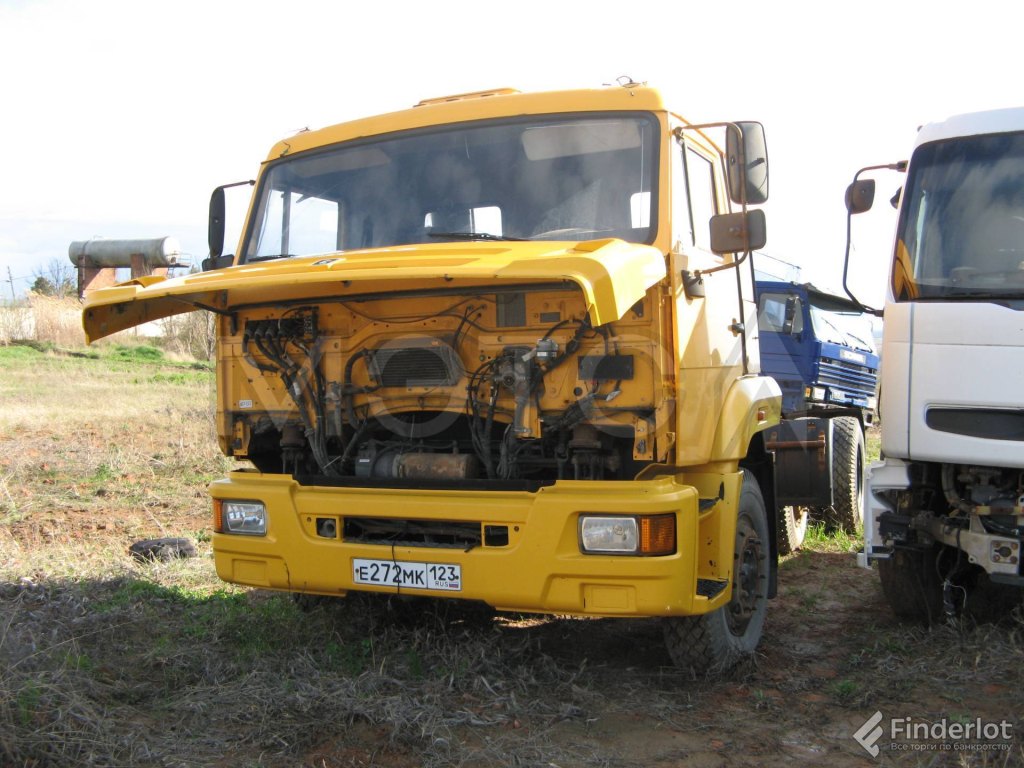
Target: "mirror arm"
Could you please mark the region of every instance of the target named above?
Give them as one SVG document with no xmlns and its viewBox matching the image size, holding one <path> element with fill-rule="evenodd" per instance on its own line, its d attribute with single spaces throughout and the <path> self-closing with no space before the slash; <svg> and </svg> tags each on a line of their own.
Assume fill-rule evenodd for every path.
<svg viewBox="0 0 1024 768">
<path fill-rule="evenodd" d="M 208 264 L 215 265 L 210 268 L 220 268 L 224 259 L 223 253 L 225 228 L 225 214 L 224 189 L 247 185 L 251 186 L 255 185 L 255 179 L 226 184 L 216 187 L 211 195 L 209 210 L 208 233 L 208 242 L 210 255 L 204 262 L 204 270 Z"/>
<path fill-rule="evenodd" d="M 699 131 L 711 128 L 724 128 L 726 132 L 733 131 L 738 135 L 740 140 L 737 142 L 738 158 L 737 166 L 746 170 L 745 144 L 742 130 L 736 122 L 713 122 L 700 124 L 689 124 L 677 127 L 673 132 L 677 139 L 682 140 L 684 131 L 693 130 Z M 740 187 L 740 203 L 742 212 L 746 214 L 747 206 L 747 188 L 745 176 Z"/>
<path fill-rule="evenodd" d="M 852 292 L 848 286 L 848 274 L 852 237 L 852 221 L 853 213 L 852 206 L 847 204 L 846 243 L 843 270 L 843 289 L 853 302 L 864 312 L 877 317 L 883 317 L 883 310 L 870 307 L 859 300 Z M 868 171 L 877 170 L 893 170 L 899 172 L 906 172 L 908 161 L 900 161 L 896 163 L 870 166 L 859 169 L 855 174 L 851 188 L 858 182 L 861 174 Z"/>
</svg>

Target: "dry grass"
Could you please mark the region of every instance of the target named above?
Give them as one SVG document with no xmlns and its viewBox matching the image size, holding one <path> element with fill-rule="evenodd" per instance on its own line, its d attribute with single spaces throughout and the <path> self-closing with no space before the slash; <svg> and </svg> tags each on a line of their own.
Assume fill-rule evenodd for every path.
<svg viewBox="0 0 1024 768">
<path fill-rule="evenodd" d="M 0 346 L 22 340 L 44 341 L 62 347 L 82 347 L 85 343 L 81 320 L 81 303 L 75 298 L 45 296 L 29 292 L 24 303 L 18 306 L 0 308 Z"/>
<path fill-rule="evenodd" d="M 848 736 L 875 708 L 894 714 L 1014 719 L 1021 734 L 1019 695 L 1024 679 L 1024 623 L 976 629 L 948 626 L 928 630 L 896 624 L 879 601 L 876 577 L 854 568 L 847 543 L 821 536 L 782 565 L 782 594 L 773 606 L 762 651 L 725 681 L 696 680 L 670 667 L 656 622 L 496 616 L 483 606 L 362 596 L 301 606 L 286 595 L 226 586 L 215 575 L 209 546 L 207 484 L 227 468 L 212 439 L 212 375 L 148 353 L 106 349 L 99 358 L 71 357 L 12 347 L 0 350 L 0 635 L 0 765 L 7 766 L 385 766 L 585 766 L 605 768 L 638 765 L 862 765 L 864 755 Z M 142 565 L 127 556 L 134 540 L 161 535 L 190 537 L 201 553 L 195 559 Z M 958 756 L 946 763 L 934 756 L 883 754 L 880 765 L 1024 765 L 1024 751 Z"/>
<path fill-rule="evenodd" d="M 35 324 L 30 305 L 0 305 L 0 345 L 10 344 L 12 340 L 33 338 Z"/>
<path fill-rule="evenodd" d="M 82 322 L 82 301 L 75 297 L 58 297 L 41 295 L 30 292 L 24 302 L 10 306 L 0 306 L 0 346 L 23 342 L 31 342 L 38 346 L 68 350 L 82 349 L 86 344 Z M 97 341 L 98 346 L 117 345 L 160 344 L 167 352 L 178 359 L 199 360 L 212 360 L 215 339 L 213 316 L 206 311 L 197 311 L 156 321 L 141 329 L 129 329 Z"/>
</svg>

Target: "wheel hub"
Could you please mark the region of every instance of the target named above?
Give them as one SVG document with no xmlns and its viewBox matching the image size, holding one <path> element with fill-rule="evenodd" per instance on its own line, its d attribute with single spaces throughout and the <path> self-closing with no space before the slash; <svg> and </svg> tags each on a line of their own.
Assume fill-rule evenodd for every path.
<svg viewBox="0 0 1024 768">
<path fill-rule="evenodd" d="M 742 635 L 757 610 L 761 595 L 761 585 L 765 576 L 762 572 L 762 550 L 763 544 L 750 521 L 742 517 L 737 523 L 737 542 L 734 567 L 733 590 L 728 616 L 730 629 L 735 635 Z"/>
</svg>

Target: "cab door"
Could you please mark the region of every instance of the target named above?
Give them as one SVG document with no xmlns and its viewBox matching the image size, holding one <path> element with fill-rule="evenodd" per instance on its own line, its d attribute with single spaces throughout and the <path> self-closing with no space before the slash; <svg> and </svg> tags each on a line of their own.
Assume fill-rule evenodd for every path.
<svg viewBox="0 0 1024 768">
<path fill-rule="evenodd" d="M 676 372 L 679 390 L 677 400 L 677 461 L 681 464 L 699 464 L 711 460 L 711 447 L 726 395 L 732 383 L 744 373 L 743 323 L 752 328 L 756 320 L 756 308 L 753 302 L 753 288 L 746 269 L 726 269 L 706 275 L 697 283 L 694 278 L 696 273 L 725 265 L 737 257 L 731 254 L 723 256 L 711 252 L 710 220 L 714 215 L 729 211 L 720 155 L 710 147 L 694 142 L 685 132 L 682 138 L 674 137 L 671 161 L 671 251 L 669 257 L 675 313 Z M 753 373 L 757 370 L 756 343 L 747 345 L 748 367 Z M 744 299 L 742 313 L 738 296 L 738 279 L 742 286 Z"/>
</svg>

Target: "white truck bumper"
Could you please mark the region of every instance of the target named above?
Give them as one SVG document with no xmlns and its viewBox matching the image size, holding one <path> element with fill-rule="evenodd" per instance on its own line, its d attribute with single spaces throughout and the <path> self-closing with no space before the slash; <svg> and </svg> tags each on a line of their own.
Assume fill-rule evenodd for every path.
<svg viewBox="0 0 1024 768">
<path fill-rule="evenodd" d="M 891 548 L 887 547 L 878 530 L 878 518 L 886 512 L 896 512 L 883 494 L 888 491 L 910 488 L 909 463 L 896 459 L 886 459 L 874 463 L 869 467 L 865 500 L 864 525 L 864 548 L 857 556 L 858 565 L 870 569 L 872 560 L 887 559 L 891 556 Z"/>
</svg>

